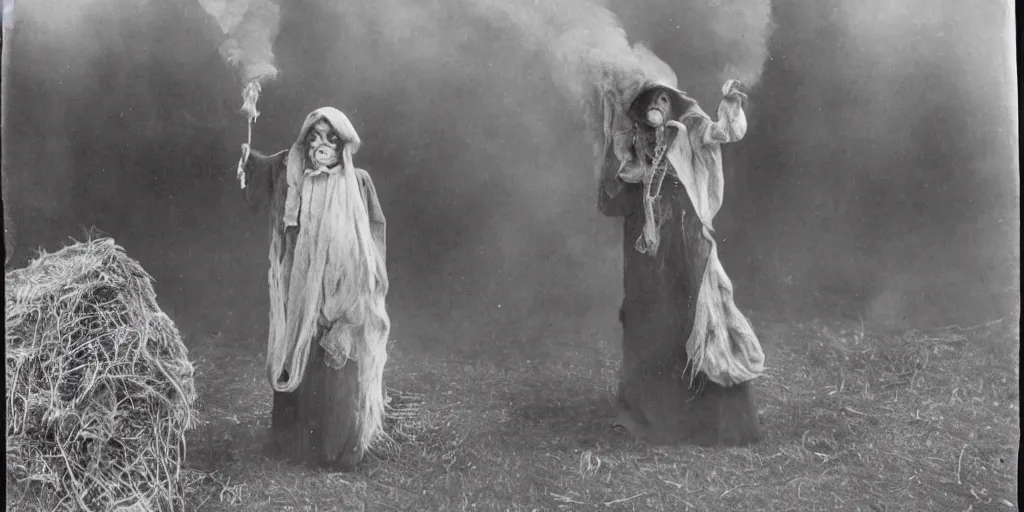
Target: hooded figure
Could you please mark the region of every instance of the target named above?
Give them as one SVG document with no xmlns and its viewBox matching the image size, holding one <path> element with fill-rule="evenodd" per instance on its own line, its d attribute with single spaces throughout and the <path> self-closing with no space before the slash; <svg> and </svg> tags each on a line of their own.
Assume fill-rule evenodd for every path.
<svg viewBox="0 0 1024 512">
<path fill-rule="evenodd" d="M 269 255 L 270 320 L 267 359 L 267 376 L 273 391 L 272 442 L 276 450 L 304 461 L 350 471 L 382 433 L 384 406 L 383 374 L 390 323 L 385 304 L 389 284 L 385 262 L 385 220 L 370 174 L 351 163 L 362 142 L 346 115 L 334 108 L 325 107 L 308 114 L 292 148 L 267 157 L 252 151 L 244 169 L 245 198 L 250 205 L 258 205 L 269 199 L 271 241 Z"/>
<path fill-rule="evenodd" d="M 605 121 L 597 142 L 599 192 L 598 209 L 607 216 L 624 217 L 624 299 L 619 314 L 623 329 L 623 357 L 618 394 L 619 415 L 615 423 L 648 441 L 666 443 L 689 441 L 704 445 L 741 445 L 759 439 L 757 415 L 748 382 L 763 373 L 764 354 L 750 324 L 733 302 L 732 285 L 718 259 L 712 222 L 722 202 L 723 184 L 720 144 L 741 140 L 747 128 L 742 106 L 745 97 L 734 80 L 725 84 L 716 122 L 700 109 L 695 101 L 669 83 L 641 80 L 614 90 L 600 91 L 595 103 Z"/>
</svg>

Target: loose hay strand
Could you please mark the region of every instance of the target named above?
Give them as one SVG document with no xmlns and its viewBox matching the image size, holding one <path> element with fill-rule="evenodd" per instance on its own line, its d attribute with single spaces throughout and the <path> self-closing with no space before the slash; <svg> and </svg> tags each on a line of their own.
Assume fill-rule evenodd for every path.
<svg viewBox="0 0 1024 512">
<path fill-rule="evenodd" d="M 39 485 L 58 502 L 55 510 L 181 510 L 185 485 L 181 470 L 185 455 L 184 433 L 194 425 L 196 395 L 193 379 L 194 370 L 175 325 L 158 307 L 149 274 L 111 240 L 104 238 L 71 245 L 53 254 L 42 254 L 27 267 L 5 274 L 5 393 L 8 485 Z"/>
<path fill-rule="evenodd" d="M 389 388 L 385 388 L 386 399 L 383 430 L 370 449 L 370 453 L 379 458 L 386 460 L 398 457 L 404 445 L 416 443 L 418 435 L 425 429 L 422 409 L 425 403 L 425 397 L 417 393 L 404 392 Z"/>
</svg>

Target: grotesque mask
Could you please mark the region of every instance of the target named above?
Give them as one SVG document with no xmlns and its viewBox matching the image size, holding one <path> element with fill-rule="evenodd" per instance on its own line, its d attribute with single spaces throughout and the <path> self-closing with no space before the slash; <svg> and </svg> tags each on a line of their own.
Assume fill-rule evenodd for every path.
<svg viewBox="0 0 1024 512">
<path fill-rule="evenodd" d="M 313 168 L 318 170 L 331 168 L 338 164 L 342 143 L 340 138 L 329 123 L 324 120 L 319 120 L 310 130 L 307 136 L 307 154 L 310 164 Z"/>
<path fill-rule="evenodd" d="M 671 119 L 672 115 L 672 103 L 667 93 L 663 91 L 659 91 L 653 97 L 647 107 L 646 116 L 646 121 L 649 126 L 653 128 L 657 128 L 662 127 L 667 120 Z"/>
<path fill-rule="evenodd" d="M 639 100 L 638 108 L 633 111 L 644 120 L 635 125 L 633 152 L 639 160 L 649 165 L 659 159 L 658 155 L 665 150 L 666 141 L 665 132 L 666 123 L 672 119 L 674 115 L 672 102 L 668 92 L 660 90 L 643 95 Z"/>
</svg>

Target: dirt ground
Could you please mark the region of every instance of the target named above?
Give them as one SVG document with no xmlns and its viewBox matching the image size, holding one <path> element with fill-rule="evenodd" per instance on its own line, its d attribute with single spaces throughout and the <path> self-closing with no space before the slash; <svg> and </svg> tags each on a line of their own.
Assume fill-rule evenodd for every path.
<svg viewBox="0 0 1024 512">
<path fill-rule="evenodd" d="M 476 511 L 619 510 L 627 511 L 848 510 L 853 511 L 1016 510 L 1019 433 L 1019 323 L 1017 319 L 932 330 L 874 334 L 855 321 L 784 322 L 755 314 L 751 317 L 761 337 L 769 368 L 756 387 L 765 438 L 746 448 L 647 447 L 609 426 L 618 360 L 617 333 L 610 329 L 570 332 L 547 326 L 475 340 L 397 340 L 388 362 L 388 386 L 427 396 L 422 416 L 407 428 L 414 434 L 394 453 L 368 459 L 356 473 L 333 474 L 291 466 L 263 455 L 271 398 L 264 378 L 263 340 L 234 340 L 212 333 L 207 343 L 190 342 L 204 424 L 189 436 L 190 510 L 303 511 L 472 510 Z M 7 496 L 7 510 L 31 510 L 30 498 Z"/>
</svg>

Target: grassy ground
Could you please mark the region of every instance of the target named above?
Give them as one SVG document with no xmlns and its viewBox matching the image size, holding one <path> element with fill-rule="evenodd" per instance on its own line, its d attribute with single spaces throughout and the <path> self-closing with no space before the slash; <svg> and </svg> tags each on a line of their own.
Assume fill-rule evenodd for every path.
<svg viewBox="0 0 1024 512">
<path fill-rule="evenodd" d="M 616 334 L 538 331 L 539 340 L 497 338 L 477 346 L 446 342 L 434 348 L 400 343 L 394 347 L 388 369 L 390 386 L 427 395 L 423 424 L 397 455 L 369 461 L 355 474 L 330 474 L 289 466 L 264 457 L 261 449 L 269 420 L 270 397 L 263 376 L 262 341 L 244 346 L 221 339 L 192 347 L 205 424 L 190 436 L 189 458 L 195 481 L 188 500 L 194 510 L 298 511 L 305 510 L 654 511 L 841 510 L 890 511 L 1016 510 L 1017 455 L 1019 444 L 1019 328 L 1016 318 L 974 327 L 873 335 L 854 322 L 781 323 L 754 317 L 771 368 L 756 387 L 765 437 L 758 445 L 737 449 L 644 446 L 608 426 L 617 364 Z"/>
</svg>

